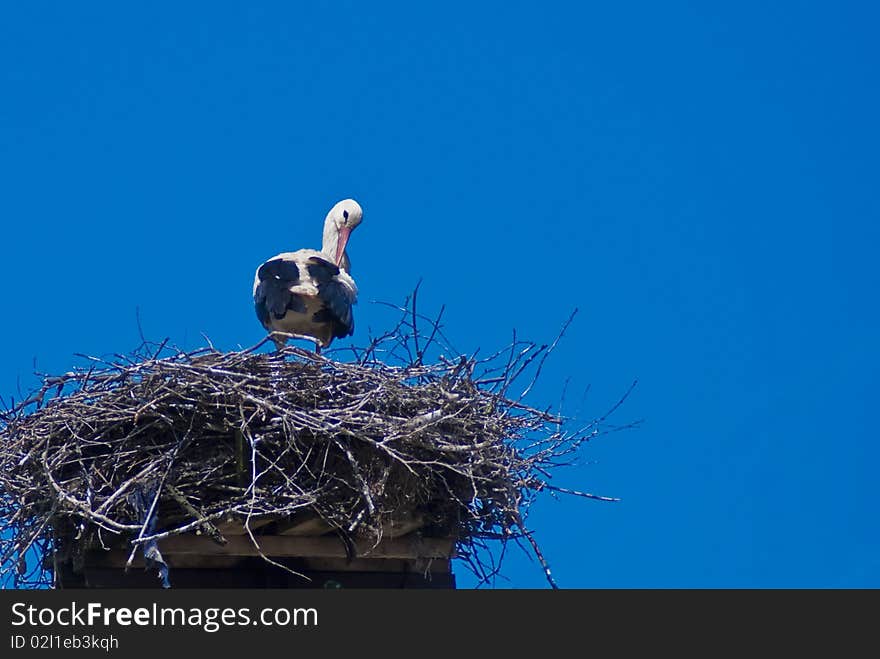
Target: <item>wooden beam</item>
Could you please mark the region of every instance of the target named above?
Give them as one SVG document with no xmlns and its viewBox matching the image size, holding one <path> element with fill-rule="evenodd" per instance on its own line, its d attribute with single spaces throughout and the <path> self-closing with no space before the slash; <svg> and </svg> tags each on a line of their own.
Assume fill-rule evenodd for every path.
<svg viewBox="0 0 880 659">
<path fill-rule="evenodd" d="M 231 570 L 227 569 L 174 569 L 171 574 L 172 588 L 316 588 L 341 587 L 346 589 L 369 588 L 398 589 L 455 588 L 455 579 L 451 572 L 443 573 L 422 574 L 410 572 L 397 572 L 317 571 L 310 573 L 311 580 L 305 580 L 298 576 L 287 573 L 265 563 L 262 569 Z M 160 584 L 154 572 L 138 570 L 123 571 L 118 568 L 87 567 L 82 575 L 64 575 L 62 587 L 83 588 L 159 588 Z"/>
<path fill-rule="evenodd" d="M 406 559 L 358 558 L 350 560 L 341 558 L 304 557 L 300 559 L 302 567 L 294 566 L 297 570 L 338 572 L 355 571 L 363 572 L 412 573 L 447 573 L 451 569 L 449 560 L 441 558 Z M 169 554 L 165 556 L 171 569 L 189 568 L 194 569 L 235 569 L 250 557 L 236 556 L 211 556 L 196 554 Z M 88 552 L 84 562 L 86 567 L 123 569 L 127 562 L 129 551 L 120 549 L 106 550 Z M 145 568 L 143 556 L 137 553 L 130 569 L 137 571 Z"/>
<path fill-rule="evenodd" d="M 309 536 L 320 536 L 333 530 L 333 527 L 323 519 L 317 516 L 307 516 L 297 515 L 290 518 L 277 522 L 275 529 L 275 535 L 300 537 Z"/>
<path fill-rule="evenodd" d="M 348 572 L 348 571 L 371 572 L 433 574 L 447 573 L 451 571 L 450 561 L 446 559 L 382 559 L 356 558 L 351 561 L 338 558 L 303 558 L 304 571 Z"/>
<path fill-rule="evenodd" d="M 223 536 L 237 536 L 247 535 L 247 531 L 244 526 L 245 520 L 233 517 L 216 524 L 216 527 Z M 250 520 L 249 527 L 253 532 L 277 520 L 276 516 L 264 516 L 266 517 L 253 518 Z"/>
<path fill-rule="evenodd" d="M 425 525 L 425 515 L 420 512 L 409 512 L 394 516 L 383 524 L 382 529 L 383 538 L 397 538 L 405 536 Z"/>
<path fill-rule="evenodd" d="M 375 547 L 369 541 L 356 542 L 356 557 L 367 558 L 399 559 L 448 558 L 453 556 L 456 541 L 451 538 L 421 538 L 409 535 L 409 537 L 385 540 Z M 293 557 L 347 558 L 345 547 L 341 540 L 336 537 L 257 536 L 257 540 L 263 555 L 276 558 Z M 159 549 L 163 555 L 240 556 L 259 556 L 260 552 L 247 536 L 229 536 L 227 544 L 221 546 L 204 537 L 189 535 L 179 535 L 159 541 Z"/>
<path fill-rule="evenodd" d="M 165 556 L 170 568 L 211 568 L 215 569 L 224 568 L 233 568 L 242 561 L 242 557 L 234 556 L 211 556 L 177 555 L 172 558 Z M 103 568 L 108 567 L 125 568 L 130 551 L 114 549 L 109 551 L 102 551 L 90 552 L 84 560 L 84 565 Z M 145 564 L 142 554 L 138 551 L 132 563 L 131 569 L 144 570 Z"/>
</svg>

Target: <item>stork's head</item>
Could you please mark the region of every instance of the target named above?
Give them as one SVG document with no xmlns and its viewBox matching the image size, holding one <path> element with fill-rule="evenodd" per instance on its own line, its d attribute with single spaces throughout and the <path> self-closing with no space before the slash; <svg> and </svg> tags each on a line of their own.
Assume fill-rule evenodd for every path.
<svg viewBox="0 0 880 659">
<path fill-rule="evenodd" d="M 330 255 L 338 266 L 342 267 L 345 256 L 345 249 L 351 233 L 362 221 L 363 212 L 359 204 L 352 199 L 346 199 L 335 204 L 326 217 L 324 231 L 324 244 L 332 246 L 335 244 L 335 250 Z"/>
</svg>

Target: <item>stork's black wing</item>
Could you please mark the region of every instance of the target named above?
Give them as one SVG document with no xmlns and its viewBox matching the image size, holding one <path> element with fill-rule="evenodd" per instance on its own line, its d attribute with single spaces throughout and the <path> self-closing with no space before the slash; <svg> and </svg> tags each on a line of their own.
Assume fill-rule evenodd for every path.
<svg viewBox="0 0 880 659">
<path fill-rule="evenodd" d="M 299 269 L 295 262 L 282 259 L 273 259 L 263 264 L 258 271 L 259 283 L 254 294 L 254 301 L 256 313 L 260 322 L 268 328 L 271 316 L 277 319 L 283 318 L 289 309 L 295 311 L 305 313 L 305 304 L 299 296 L 290 292 L 289 288 L 299 282 Z"/>
<path fill-rule="evenodd" d="M 316 313 L 313 319 L 317 322 L 331 322 L 333 326 L 333 338 L 343 338 L 353 334 L 354 326 L 352 307 L 352 295 L 348 288 L 335 277 L 341 272 L 338 267 L 333 263 L 317 257 L 310 257 L 307 267 L 310 275 L 317 284 L 319 296 L 324 304 L 322 309 Z"/>
</svg>

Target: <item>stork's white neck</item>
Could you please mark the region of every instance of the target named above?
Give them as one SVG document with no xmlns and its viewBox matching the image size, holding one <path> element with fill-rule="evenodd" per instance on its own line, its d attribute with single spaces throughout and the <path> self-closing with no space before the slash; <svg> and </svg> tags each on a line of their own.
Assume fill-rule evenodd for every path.
<svg viewBox="0 0 880 659">
<path fill-rule="evenodd" d="M 325 221 L 323 230 L 322 247 L 321 251 L 335 264 L 337 261 L 337 254 L 340 236 L 339 231 L 332 217 L 328 215 Z M 346 252 L 339 263 L 342 269 L 350 272 L 350 262 Z"/>
</svg>

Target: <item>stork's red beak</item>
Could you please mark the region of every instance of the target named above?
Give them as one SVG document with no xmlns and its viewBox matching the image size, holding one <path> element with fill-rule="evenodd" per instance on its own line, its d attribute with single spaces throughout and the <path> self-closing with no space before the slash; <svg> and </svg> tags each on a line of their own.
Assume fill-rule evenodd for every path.
<svg viewBox="0 0 880 659">
<path fill-rule="evenodd" d="M 339 235 L 337 244 L 336 261 L 337 267 L 341 267 L 342 260 L 345 253 L 345 249 L 352 229 L 348 227 L 343 227 L 339 229 Z"/>
</svg>

